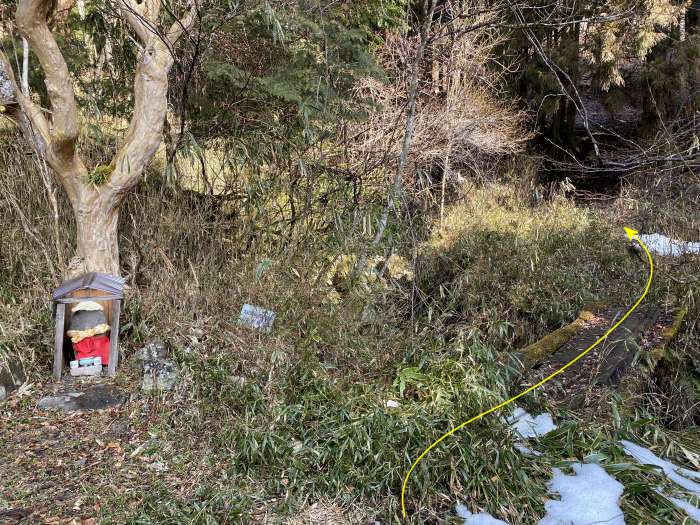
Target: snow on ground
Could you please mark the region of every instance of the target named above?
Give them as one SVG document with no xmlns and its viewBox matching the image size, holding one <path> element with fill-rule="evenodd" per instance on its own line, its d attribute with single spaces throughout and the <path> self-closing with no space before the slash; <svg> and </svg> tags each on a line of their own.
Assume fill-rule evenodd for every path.
<svg viewBox="0 0 700 525">
<path fill-rule="evenodd" d="M 661 468 L 666 477 L 687 491 L 695 495 L 700 497 L 700 485 L 691 479 L 700 479 L 700 472 L 697 472 L 679 467 L 670 462 L 660 458 L 647 449 L 625 440 L 620 442 L 626 453 L 635 458 L 639 463 L 654 465 Z M 686 501 L 673 497 L 668 496 L 657 490 L 657 492 L 665 497 L 677 507 L 684 511 L 694 520 L 700 523 L 700 508 L 694 506 Z"/>
<path fill-rule="evenodd" d="M 514 448 L 524 455 L 535 456 L 540 456 L 543 454 L 540 452 L 532 449 L 528 447 L 521 443 L 515 443 Z"/>
<path fill-rule="evenodd" d="M 593 523 L 605 523 L 609 525 L 625 525 L 624 516 L 618 504 L 619 499 L 625 488 L 597 464 L 573 464 L 574 475 L 566 475 L 559 469 L 553 469 L 553 477 L 547 486 L 549 490 L 560 494 L 560 500 L 547 500 L 545 504 L 546 516 L 539 521 L 539 525 L 589 525 Z M 508 525 L 506 521 L 499 520 L 486 513 L 473 514 L 463 505 L 456 505 L 456 513 L 465 520 L 463 525 Z"/>
<path fill-rule="evenodd" d="M 472 514 L 464 505 L 458 504 L 455 509 L 456 513 L 465 520 L 463 525 L 508 525 L 506 521 L 499 520 L 487 513 Z"/>
<path fill-rule="evenodd" d="M 700 473 L 679 467 L 671 463 L 656 456 L 652 452 L 645 448 L 625 440 L 620 442 L 626 453 L 632 456 L 639 462 L 643 464 L 650 464 L 660 467 L 668 478 L 683 488 L 700 496 L 700 485 L 688 478 L 700 479 Z"/>
<path fill-rule="evenodd" d="M 546 485 L 550 492 L 559 494 L 559 499 L 550 499 L 545 502 L 546 515 L 540 520 L 538 525 L 589 525 L 595 523 L 604 523 L 608 525 L 625 525 L 625 520 L 619 502 L 625 487 L 596 463 L 577 463 L 572 465 L 573 475 L 564 474 L 560 469 L 554 468 L 552 480 Z M 654 465 L 660 468 L 665 476 L 694 496 L 700 497 L 700 484 L 694 480 L 700 480 L 700 473 L 679 467 L 668 461 L 660 458 L 647 449 L 628 441 L 619 441 L 626 453 L 635 458 L 639 463 Z M 557 428 L 553 423 L 551 415 L 544 413 L 534 417 L 521 408 L 517 408 L 507 421 L 521 437 L 530 438 L 541 436 Z M 487 513 L 472 514 L 463 504 L 457 504 L 455 511 L 464 521 L 464 525 L 509 525 L 504 521 L 500 520 Z M 687 501 L 667 495 L 656 489 L 659 494 L 666 498 L 674 505 L 685 512 L 690 518 L 700 523 L 700 509 Z M 538 456 L 542 454 L 519 442 L 513 446 L 524 455 Z"/>
<path fill-rule="evenodd" d="M 624 489 L 623 485 L 616 480 L 597 464 L 579 464 L 572 465 L 575 475 L 566 475 L 559 469 L 553 469 L 553 479 L 547 484 L 549 491 L 560 493 L 560 500 L 549 500 L 545 502 L 546 515 L 538 525 L 588 525 L 594 523 L 605 523 L 609 525 L 625 525 L 624 516 L 618 504 L 619 499 Z"/>
<path fill-rule="evenodd" d="M 685 511 L 688 516 L 692 519 L 699 523 L 700 523 L 700 509 L 683 500 L 676 498 L 664 495 L 668 500 L 681 510 Z"/>
<path fill-rule="evenodd" d="M 544 435 L 557 428 L 552 419 L 551 414 L 544 413 L 534 417 L 523 409 L 518 407 L 507 421 L 521 437 L 527 438 L 538 437 Z"/>
<path fill-rule="evenodd" d="M 645 245 L 650 252 L 663 256 L 679 256 L 685 254 L 700 254 L 700 242 L 687 242 L 675 240 L 660 234 L 642 234 L 637 236 L 641 242 Z"/>
<path fill-rule="evenodd" d="M 618 501 L 624 490 L 623 485 L 609 475 L 598 464 L 573 464 L 574 475 L 567 475 L 557 468 L 553 469 L 553 477 L 547 486 L 550 491 L 560 495 L 560 499 L 546 501 L 545 506 L 547 513 L 538 525 L 588 525 L 592 523 L 606 523 L 610 525 L 624 525 L 624 516 L 618 505 Z M 550 414 L 544 413 L 534 417 L 521 408 L 516 408 L 512 416 L 506 420 L 522 438 L 534 438 L 544 435 L 557 428 Z M 463 525 L 509 525 L 486 513 L 473 514 L 462 504 L 456 506 L 456 513 L 465 520 Z M 532 449 L 522 443 L 515 443 L 514 447 L 523 454 L 533 456 L 541 456 L 540 452 Z"/>
</svg>

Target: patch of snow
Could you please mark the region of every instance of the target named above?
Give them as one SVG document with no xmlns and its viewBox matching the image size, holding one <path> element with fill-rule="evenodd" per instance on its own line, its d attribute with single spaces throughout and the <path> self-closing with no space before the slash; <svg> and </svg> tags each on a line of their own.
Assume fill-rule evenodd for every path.
<svg viewBox="0 0 700 525">
<path fill-rule="evenodd" d="M 679 467 L 669 462 L 658 457 L 647 449 L 625 440 L 619 442 L 623 447 L 626 453 L 632 456 L 640 463 L 654 465 L 661 468 L 666 476 L 681 487 L 695 494 L 700 496 L 700 485 L 688 478 L 693 478 L 698 479 L 700 473 Z"/>
<path fill-rule="evenodd" d="M 518 407 L 507 421 L 518 434 L 525 438 L 539 437 L 548 433 L 557 428 L 552 419 L 551 414 L 544 413 L 534 417 L 522 408 Z"/>
<path fill-rule="evenodd" d="M 687 515 L 700 524 L 700 509 L 685 501 L 674 497 L 669 496 L 665 494 L 659 489 L 655 489 L 656 492 L 670 501 L 674 505 L 685 512 Z"/>
<path fill-rule="evenodd" d="M 660 467 L 666 477 L 684 489 L 700 497 L 700 484 L 694 482 L 689 478 L 700 479 L 700 472 L 698 472 L 679 467 L 668 461 L 660 458 L 647 449 L 625 440 L 620 442 L 626 453 L 632 456 L 641 464 L 648 464 Z M 659 489 L 657 492 L 668 499 L 674 505 L 685 512 L 692 519 L 700 523 L 700 508 L 694 506 L 686 501 L 663 494 Z"/>
<path fill-rule="evenodd" d="M 553 469 L 553 479 L 547 484 L 549 491 L 558 492 L 561 496 L 561 500 L 548 500 L 545 504 L 546 515 L 538 525 L 589 525 L 593 523 L 604 523 L 608 525 L 625 525 L 624 516 L 617 502 L 624 491 L 624 486 L 608 474 L 597 464 L 572 464 L 575 475 L 570 476 L 562 473 L 560 469 Z"/>
<path fill-rule="evenodd" d="M 456 513 L 465 520 L 463 525 L 510 525 L 506 522 L 495 518 L 487 513 L 472 514 L 464 505 L 458 504 L 455 509 Z"/>
<path fill-rule="evenodd" d="M 523 444 L 521 443 L 515 443 L 514 448 L 524 455 L 537 456 L 541 456 L 542 454 L 541 452 L 531 449 Z"/>
<path fill-rule="evenodd" d="M 675 240 L 664 235 L 656 234 L 642 234 L 637 236 L 642 243 L 646 245 L 647 249 L 651 252 L 663 256 L 679 256 L 685 254 L 700 254 L 700 242 L 687 242 Z"/>
<path fill-rule="evenodd" d="M 684 511 L 690 518 L 699 523 L 700 523 L 700 509 L 683 500 L 673 497 L 665 496 L 668 500 L 672 502 L 675 506 Z"/>
</svg>

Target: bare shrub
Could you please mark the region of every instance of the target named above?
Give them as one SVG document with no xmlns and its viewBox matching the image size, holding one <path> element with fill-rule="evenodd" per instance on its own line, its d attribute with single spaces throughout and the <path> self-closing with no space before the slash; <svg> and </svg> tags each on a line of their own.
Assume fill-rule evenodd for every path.
<svg viewBox="0 0 700 525">
<path fill-rule="evenodd" d="M 444 173 L 453 169 L 457 172 L 482 174 L 505 156 L 520 152 L 529 135 L 523 128 L 525 114 L 510 104 L 498 101 L 500 74 L 489 65 L 493 50 L 501 40 L 498 33 L 487 29 L 461 34 L 459 22 L 448 22 L 436 27 L 433 33 L 453 35 L 439 38 L 432 45 L 421 75 L 413 141 L 407 164 L 405 179 L 419 178 L 421 173 L 430 174 L 436 167 Z M 403 123 L 402 115 L 405 107 L 410 70 L 419 43 L 418 38 L 394 35 L 389 38 L 379 53 L 380 62 L 390 77 L 390 82 L 385 83 L 373 78 L 365 78 L 357 88 L 363 95 L 374 102 L 379 109 L 355 130 L 354 150 L 357 156 L 369 164 L 395 167 L 401 150 L 400 134 Z"/>
</svg>

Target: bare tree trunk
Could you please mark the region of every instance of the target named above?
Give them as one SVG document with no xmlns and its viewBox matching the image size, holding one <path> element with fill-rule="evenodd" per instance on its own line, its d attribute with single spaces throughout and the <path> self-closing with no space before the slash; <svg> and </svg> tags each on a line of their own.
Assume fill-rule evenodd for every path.
<svg viewBox="0 0 700 525">
<path fill-rule="evenodd" d="M 418 86 L 422 63 L 428 43 L 428 38 L 435 8 L 436 0 L 425 0 L 423 9 L 425 18 L 420 34 L 420 42 L 416 57 L 414 62 L 408 96 L 408 112 L 402 149 L 395 174 L 393 185 L 390 189 L 387 203 L 382 216 L 372 245 L 378 245 L 382 238 L 387 225 L 390 212 L 395 208 L 395 199 L 399 197 L 403 173 L 413 139 L 413 133 L 415 122 L 415 116 L 418 93 Z"/>
<path fill-rule="evenodd" d="M 172 184 L 175 188 L 180 188 L 181 175 L 177 160 L 177 153 L 182 141 L 182 117 L 176 112 L 172 112 L 166 118 L 164 124 L 164 142 L 166 153 L 166 157 L 164 178 L 167 184 Z"/>
<path fill-rule="evenodd" d="M 410 84 L 408 92 L 408 101 L 407 118 L 401 154 L 400 154 L 392 186 L 389 188 L 387 202 L 379 222 L 376 234 L 371 245 L 376 247 L 381 241 L 388 223 L 389 215 L 395 207 L 395 201 L 401 192 L 403 172 L 412 143 L 418 94 L 419 77 L 425 52 L 428 46 L 428 39 L 437 0 L 424 0 L 423 7 L 423 14 L 425 18 L 421 27 L 419 46 L 413 66 Z M 355 269 L 356 273 L 364 272 L 367 262 L 367 250 L 366 248 L 359 258 Z"/>
<path fill-rule="evenodd" d="M 118 208 L 100 196 L 77 205 L 75 212 L 77 232 L 76 238 L 77 244 L 77 251 L 82 263 L 82 268 L 76 268 L 77 273 L 83 273 L 88 270 L 101 272 L 113 275 L 119 275 L 119 254 L 117 230 L 118 226 Z"/>
<path fill-rule="evenodd" d="M 44 159 L 37 156 L 35 159 L 35 163 L 40 174 L 52 207 L 53 215 L 52 217 L 53 221 L 54 241 L 59 270 L 63 273 L 66 268 L 65 259 L 61 245 L 61 241 L 58 202 L 56 196 L 56 188 L 52 182 L 52 176 L 48 167 Z"/>
<path fill-rule="evenodd" d="M 441 184 L 441 191 L 440 214 L 440 226 L 441 232 L 444 228 L 444 218 L 445 198 L 447 181 L 449 176 L 450 170 L 450 156 L 452 148 L 452 140 L 450 139 L 447 147 L 443 163 L 443 172 Z"/>
<path fill-rule="evenodd" d="M 105 36 L 105 41 L 101 51 L 97 59 L 96 68 L 96 73 L 95 77 L 98 81 L 102 79 L 104 69 L 106 65 L 110 73 L 114 74 L 113 65 L 113 49 L 111 39 L 108 32 Z"/>
<path fill-rule="evenodd" d="M 29 45 L 26 38 L 22 38 L 23 54 L 22 70 L 21 83 L 21 91 L 25 96 L 29 96 L 29 85 L 28 81 L 29 61 Z"/>
<path fill-rule="evenodd" d="M 679 20 L 679 41 L 684 42 L 686 39 L 686 26 L 685 13 L 683 13 Z"/>
</svg>

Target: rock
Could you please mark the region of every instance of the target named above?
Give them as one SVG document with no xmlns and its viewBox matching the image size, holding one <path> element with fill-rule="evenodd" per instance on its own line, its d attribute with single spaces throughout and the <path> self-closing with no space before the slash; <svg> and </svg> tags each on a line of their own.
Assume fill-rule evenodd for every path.
<svg viewBox="0 0 700 525">
<path fill-rule="evenodd" d="M 178 372 L 175 364 L 169 360 L 161 359 L 144 361 L 144 367 L 142 383 L 142 390 L 146 391 L 159 390 L 171 390 L 177 379 Z"/>
<path fill-rule="evenodd" d="M 85 390 L 82 396 L 77 399 L 79 409 L 86 410 L 97 410 L 110 407 L 118 406 L 124 403 L 125 399 L 125 395 L 120 391 L 110 385 L 103 384 L 93 386 Z"/>
<path fill-rule="evenodd" d="M 74 393 L 69 393 L 71 394 L 43 397 L 38 403 L 38 408 L 43 410 L 50 409 L 59 409 L 69 411 L 77 410 L 77 405 L 75 398 L 80 396 L 82 394 Z"/>
<path fill-rule="evenodd" d="M 168 348 L 166 344 L 159 340 L 156 340 L 151 342 L 136 352 L 135 359 L 143 361 L 151 361 L 161 359 L 167 357 L 168 353 Z"/>
<path fill-rule="evenodd" d="M 123 438 L 127 436 L 131 435 L 131 429 L 130 424 L 128 419 L 124 419 L 113 422 L 107 430 L 107 435 L 113 438 Z"/>
<path fill-rule="evenodd" d="M 119 406 L 125 401 L 125 397 L 122 392 L 110 385 L 100 384 L 88 388 L 81 392 L 69 392 L 55 396 L 49 396 L 40 400 L 38 404 L 38 408 L 43 409 L 57 409 L 67 411 L 90 410 L 99 410 L 112 407 Z"/>
<path fill-rule="evenodd" d="M 11 359 L 5 362 L 0 361 L 0 400 L 2 400 L 9 396 L 12 392 L 18 389 L 26 380 L 26 376 L 22 365 L 20 359 Z"/>
</svg>

